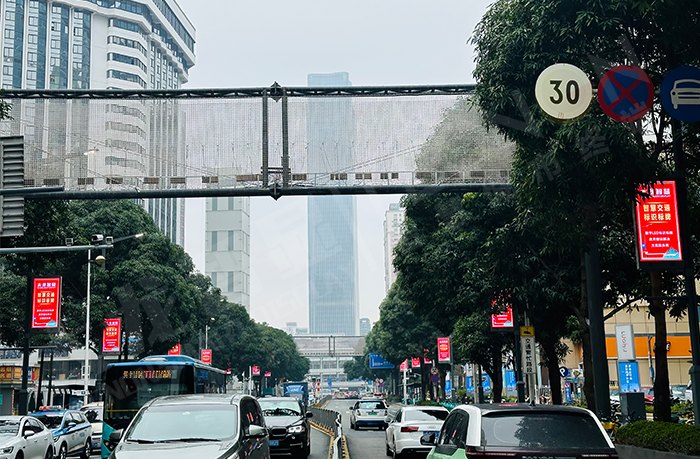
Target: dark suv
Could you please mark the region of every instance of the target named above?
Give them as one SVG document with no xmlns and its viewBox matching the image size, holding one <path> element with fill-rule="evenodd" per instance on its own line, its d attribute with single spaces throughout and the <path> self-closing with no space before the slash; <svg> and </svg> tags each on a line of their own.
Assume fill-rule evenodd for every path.
<svg viewBox="0 0 700 459">
<path fill-rule="evenodd" d="M 289 397 L 266 397 L 258 400 L 262 410 L 269 433 L 269 441 L 271 454 L 290 454 L 295 457 L 307 457 L 310 453 L 310 427 L 308 419 L 312 417 L 312 413 L 306 411 L 299 400 Z"/>
<path fill-rule="evenodd" d="M 116 459 L 148 457 L 152 459 L 200 458 L 225 459 L 236 457 L 256 459 L 267 459 L 270 455 L 265 422 L 259 406 L 255 398 L 246 395 L 199 394 L 158 397 L 146 403 L 139 411 L 129 426 L 124 432 L 117 430 L 110 435 L 109 442 L 113 444 L 118 442 L 109 458 Z"/>
</svg>

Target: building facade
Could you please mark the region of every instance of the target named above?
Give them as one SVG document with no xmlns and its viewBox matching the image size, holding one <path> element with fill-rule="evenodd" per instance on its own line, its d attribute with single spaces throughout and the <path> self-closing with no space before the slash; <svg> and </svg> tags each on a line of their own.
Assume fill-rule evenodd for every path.
<svg viewBox="0 0 700 459">
<path fill-rule="evenodd" d="M 250 313 L 250 197 L 219 197 L 206 199 L 205 250 L 205 271 L 212 281 L 212 285 L 220 289 L 222 293 L 230 302 L 242 305 Z"/>
<path fill-rule="evenodd" d="M 351 336 L 357 335 L 359 316 L 357 252 L 356 206 L 355 198 L 351 196 L 308 197 L 308 266 L 309 298 L 309 333 L 314 334 L 327 334 Z M 332 175 L 349 167 L 353 160 L 352 142 L 354 121 L 351 100 L 341 99 L 313 100 L 308 103 L 307 121 L 308 155 L 309 172 L 315 175 L 317 184 L 331 180 Z M 307 77 L 309 86 L 351 86 L 348 74 L 341 72 L 329 74 L 312 74 Z"/>
<path fill-rule="evenodd" d="M 394 249 L 400 240 L 405 219 L 405 212 L 399 203 L 391 203 L 388 211 L 385 212 L 385 219 L 383 223 L 384 235 L 384 251 L 385 273 L 385 291 L 388 292 L 391 286 L 396 279 L 396 272 L 393 265 L 394 253 Z"/>
<path fill-rule="evenodd" d="M 5 89 L 118 89 L 131 90 L 180 88 L 188 79 L 188 71 L 194 64 L 195 29 L 174 0 L 5 0 L 0 3 L 0 28 L 2 35 L 1 85 Z M 184 140 L 181 136 L 183 120 L 175 103 L 126 103 L 115 99 L 103 104 L 91 104 L 84 100 L 26 101 L 14 109 L 8 132 L 23 132 L 28 159 L 58 172 L 56 181 L 70 185 L 89 186 L 99 177 L 112 184 L 137 187 L 131 177 L 158 177 L 165 174 L 182 175 L 185 163 Z M 173 242 L 184 245 L 184 199 L 156 199 L 142 203 L 156 223 Z"/>
<path fill-rule="evenodd" d="M 362 318 L 360 319 L 359 328 L 359 332 L 360 336 L 367 336 L 371 330 L 372 326 L 371 322 L 369 318 Z"/>
</svg>

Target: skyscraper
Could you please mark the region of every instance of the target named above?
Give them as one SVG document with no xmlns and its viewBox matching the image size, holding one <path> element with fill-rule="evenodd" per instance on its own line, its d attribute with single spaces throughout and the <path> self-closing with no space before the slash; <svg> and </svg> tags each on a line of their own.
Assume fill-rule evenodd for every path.
<svg viewBox="0 0 700 459">
<path fill-rule="evenodd" d="M 356 209 L 355 198 L 351 196 L 308 197 L 308 218 L 309 322 L 310 334 L 357 335 L 359 314 L 356 227 Z M 307 124 L 309 174 L 315 178 L 316 183 L 328 183 L 333 175 L 348 169 L 353 160 L 352 141 L 354 137 L 354 120 L 351 102 L 348 98 L 326 98 L 313 100 L 308 103 Z M 329 74 L 312 74 L 308 76 L 308 86 L 331 86 L 338 87 L 351 85 L 348 74 L 342 72 Z"/>
<path fill-rule="evenodd" d="M 174 0 L 5 0 L 0 3 L 0 28 L 2 32 L 1 84 L 4 89 L 177 89 L 188 80 L 188 71 L 194 64 L 195 29 Z M 107 183 L 129 186 L 137 186 L 122 177 L 158 177 L 164 173 L 180 176 L 185 163 L 184 140 L 180 133 L 183 122 L 175 103 L 169 101 L 161 104 L 127 104 L 115 99 L 107 103 L 93 106 L 84 100 L 44 101 L 25 101 L 14 110 L 9 132 L 24 134 L 26 156 L 35 164 L 41 163 L 52 169 L 60 168 L 61 180 L 84 186 L 91 185 L 89 176 L 107 178 Z M 154 199 L 142 203 L 160 228 L 176 243 L 184 244 L 184 199 Z"/>
<path fill-rule="evenodd" d="M 360 336 L 367 336 L 371 330 L 372 326 L 371 322 L 369 318 L 362 318 L 360 319 L 359 328 L 359 332 Z"/>
<path fill-rule="evenodd" d="M 399 203 L 391 203 L 388 211 L 385 212 L 385 220 L 383 224 L 384 230 L 385 271 L 385 291 L 388 292 L 391 286 L 396 279 L 396 272 L 393 265 L 394 249 L 400 240 L 403 228 L 403 224 L 405 219 L 405 213 Z"/>
</svg>

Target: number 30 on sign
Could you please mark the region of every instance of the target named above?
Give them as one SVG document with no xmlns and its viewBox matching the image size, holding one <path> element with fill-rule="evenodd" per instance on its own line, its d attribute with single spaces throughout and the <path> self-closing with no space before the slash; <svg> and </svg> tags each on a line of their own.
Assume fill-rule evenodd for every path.
<svg viewBox="0 0 700 459">
<path fill-rule="evenodd" d="M 541 73 L 536 83 L 535 94 L 539 105 L 546 115 L 558 121 L 572 121 L 582 116 L 589 110 L 593 97 L 593 89 L 590 80 L 582 70 L 573 65 L 560 63 L 550 66 Z"/>
</svg>

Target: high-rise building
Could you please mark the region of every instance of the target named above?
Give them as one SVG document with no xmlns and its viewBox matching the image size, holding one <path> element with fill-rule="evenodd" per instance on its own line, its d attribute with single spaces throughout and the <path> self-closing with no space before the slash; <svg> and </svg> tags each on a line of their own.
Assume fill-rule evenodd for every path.
<svg viewBox="0 0 700 459">
<path fill-rule="evenodd" d="M 396 279 L 396 272 L 393 265 L 394 253 L 394 249 L 400 240 L 403 228 L 405 217 L 405 213 L 399 203 L 391 203 L 389 209 L 385 214 L 385 220 L 383 224 L 384 230 L 385 269 L 385 290 L 388 292 L 391 286 Z"/>
<path fill-rule="evenodd" d="M 360 336 L 367 336 L 371 330 L 372 326 L 371 322 L 369 318 L 362 318 L 360 319 L 359 328 L 359 332 Z"/>
<path fill-rule="evenodd" d="M 358 292 L 356 210 L 355 198 L 351 196 L 308 197 L 308 232 L 309 330 L 310 334 L 357 335 L 359 312 Z M 354 137 L 354 120 L 351 102 L 348 98 L 331 98 L 322 100 L 318 99 L 309 102 L 307 115 L 308 163 L 309 172 L 319 184 L 329 181 L 333 175 L 349 168 L 353 160 L 352 141 Z M 312 74 L 307 77 L 309 86 L 328 86 L 339 87 L 351 85 L 348 73 L 342 72 L 329 74 Z"/>
<path fill-rule="evenodd" d="M 0 2 L 0 25 L 2 39 L 1 84 L 4 89 L 177 89 L 188 80 L 188 71 L 194 64 L 195 29 L 174 0 L 5 0 Z M 105 104 L 93 105 L 84 100 L 45 101 L 25 101 L 15 108 L 9 126 L 12 133 L 21 132 L 25 137 L 25 151 L 32 163 L 64 171 L 60 179 L 90 186 L 90 177 L 106 178 L 108 183 L 130 186 L 140 185 L 128 182 L 129 177 L 183 176 L 185 160 L 183 122 L 176 103 L 169 101 L 161 104 L 124 102 L 114 99 Z M 184 244 L 184 199 L 153 199 L 142 203 L 158 225 L 173 242 Z"/>
<path fill-rule="evenodd" d="M 218 197 L 206 199 L 205 250 L 205 272 L 211 278 L 213 286 L 217 287 L 230 302 L 240 304 L 250 311 L 250 197 Z"/>
</svg>

